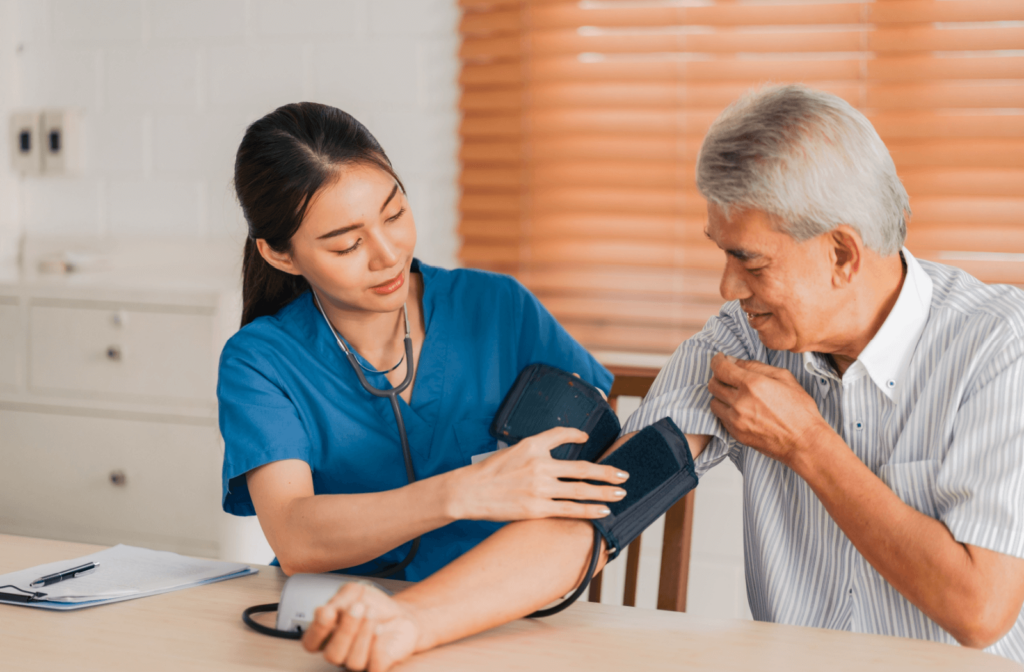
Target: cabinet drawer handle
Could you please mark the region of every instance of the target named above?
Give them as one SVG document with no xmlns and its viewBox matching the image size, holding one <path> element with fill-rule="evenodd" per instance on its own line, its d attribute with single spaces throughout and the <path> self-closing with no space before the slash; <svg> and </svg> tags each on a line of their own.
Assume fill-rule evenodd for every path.
<svg viewBox="0 0 1024 672">
<path fill-rule="evenodd" d="M 118 362 L 122 360 L 122 351 L 120 347 L 115 345 L 109 346 L 106 351 L 106 357 L 111 361 Z"/>
<path fill-rule="evenodd" d="M 121 470 L 115 470 L 110 472 L 109 479 L 111 483 L 115 486 L 122 487 L 126 485 L 127 478 L 125 473 Z"/>
</svg>

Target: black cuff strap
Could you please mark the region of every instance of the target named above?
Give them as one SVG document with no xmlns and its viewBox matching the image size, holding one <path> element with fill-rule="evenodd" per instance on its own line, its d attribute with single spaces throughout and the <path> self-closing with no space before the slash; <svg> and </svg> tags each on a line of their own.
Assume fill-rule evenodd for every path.
<svg viewBox="0 0 1024 672">
<path fill-rule="evenodd" d="M 617 467 L 631 474 L 624 486 L 628 494 L 621 501 L 606 504 L 612 513 L 603 519 L 592 521 L 596 529 L 606 540 L 610 562 L 660 516 L 695 487 L 698 481 L 687 440 L 671 419 L 666 417 L 641 431 L 599 463 Z"/>
</svg>

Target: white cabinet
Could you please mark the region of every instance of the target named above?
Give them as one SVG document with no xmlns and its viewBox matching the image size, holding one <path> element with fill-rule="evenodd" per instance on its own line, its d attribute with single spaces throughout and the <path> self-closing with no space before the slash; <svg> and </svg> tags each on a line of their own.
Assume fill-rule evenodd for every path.
<svg viewBox="0 0 1024 672">
<path fill-rule="evenodd" d="M 212 308 L 201 307 L 63 301 L 39 299 L 31 301 L 29 312 L 29 384 L 32 391 L 79 393 L 111 398 L 149 399 L 155 401 L 208 401 L 215 384 L 215 372 L 211 367 L 214 346 Z"/>
<path fill-rule="evenodd" d="M 0 391 L 12 391 L 18 387 L 18 353 L 22 330 L 21 326 L 20 311 L 15 298 L 0 295 Z"/>
<path fill-rule="evenodd" d="M 0 474 L 0 529 L 8 533 L 104 544 L 126 543 L 210 557 L 219 555 L 220 440 L 216 428 L 205 424 L 188 425 L 173 417 L 162 420 L 102 416 L 98 413 L 72 415 L 59 408 L 37 408 L 30 411 L 0 410 L 4 459 Z"/>
<path fill-rule="evenodd" d="M 236 261 L 240 246 L 204 250 L 208 263 L 202 268 L 161 267 L 159 259 L 196 259 L 195 244 L 162 242 L 151 250 L 137 243 L 96 256 L 99 272 L 49 276 L 31 272 L 39 261 L 28 253 L 25 272 L 12 281 L 0 282 L 0 532 L 105 544 L 124 543 L 197 555 L 266 563 L 273 557 L 255 518 L 241 519 L 223 513 L 220 506 L 223 445 L 218 431 L 215 390 L 218 356 L 225 341 L 237 329 L 240 307 Z"/>
</svg>

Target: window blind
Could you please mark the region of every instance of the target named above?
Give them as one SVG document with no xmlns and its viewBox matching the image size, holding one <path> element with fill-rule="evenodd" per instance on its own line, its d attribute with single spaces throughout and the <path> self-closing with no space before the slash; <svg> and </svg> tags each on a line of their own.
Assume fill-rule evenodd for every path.
<svg viewBox="0 0 1024 672">
<path fill-rule="evenodd" d="M 576 338 L 593 350 L 669 352 L 700 328 L 722 303 L 717 290 L 724 255 L 704 238 L 705 204 L 694 186 L 694 163 L 705 131 L 720 111 L 749 88 L 767 82 L 799 82 L 837 94 L 867 114 L 890 150 L 914 208 L 907 245 L 916 254 L 958 264 L 987 281 L 1024 282 L 1024 228 L 1024 3 L 1019 0 L 889 0 L 870 2 L 700 0 L 679 2 L 526 0 L 461 0 L 461 260 L 464 265 L 512 273 L 531 289 Z"/>
</svg>

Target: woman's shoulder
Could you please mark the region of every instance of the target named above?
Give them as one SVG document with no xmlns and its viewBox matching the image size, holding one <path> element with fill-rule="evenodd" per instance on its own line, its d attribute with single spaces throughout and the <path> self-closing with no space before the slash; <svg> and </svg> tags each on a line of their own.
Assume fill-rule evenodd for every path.
<svg viewBox="0 0 1024 672">
<path fill-rule="evenodd" d="M 282 308 L 276 314 L 259 317 L 243 327 L 228 339 L 222 352 L 221 361 L 228 357 L 237 357 L 248 360 L 271 358 L 273 354 L 291 349 L 305 342 L 310 342 L 315 332 L 315 319 L 318 315 L 314 309 L 310 293 L 306 292 Z"/>
<path fill-rule="evenodd" d="M 425 275 L 425 283 L 433 281 L 440 285 L 446 285 L 447 294 L 465 299 L 476 299 L 485 301 L 521 299 L 529 295 L 529 291 L 516 279 L 509 275 L 479 269 L 465 268 L 446 269 L 421 263 L 419 268 Z"/>
</svg>

